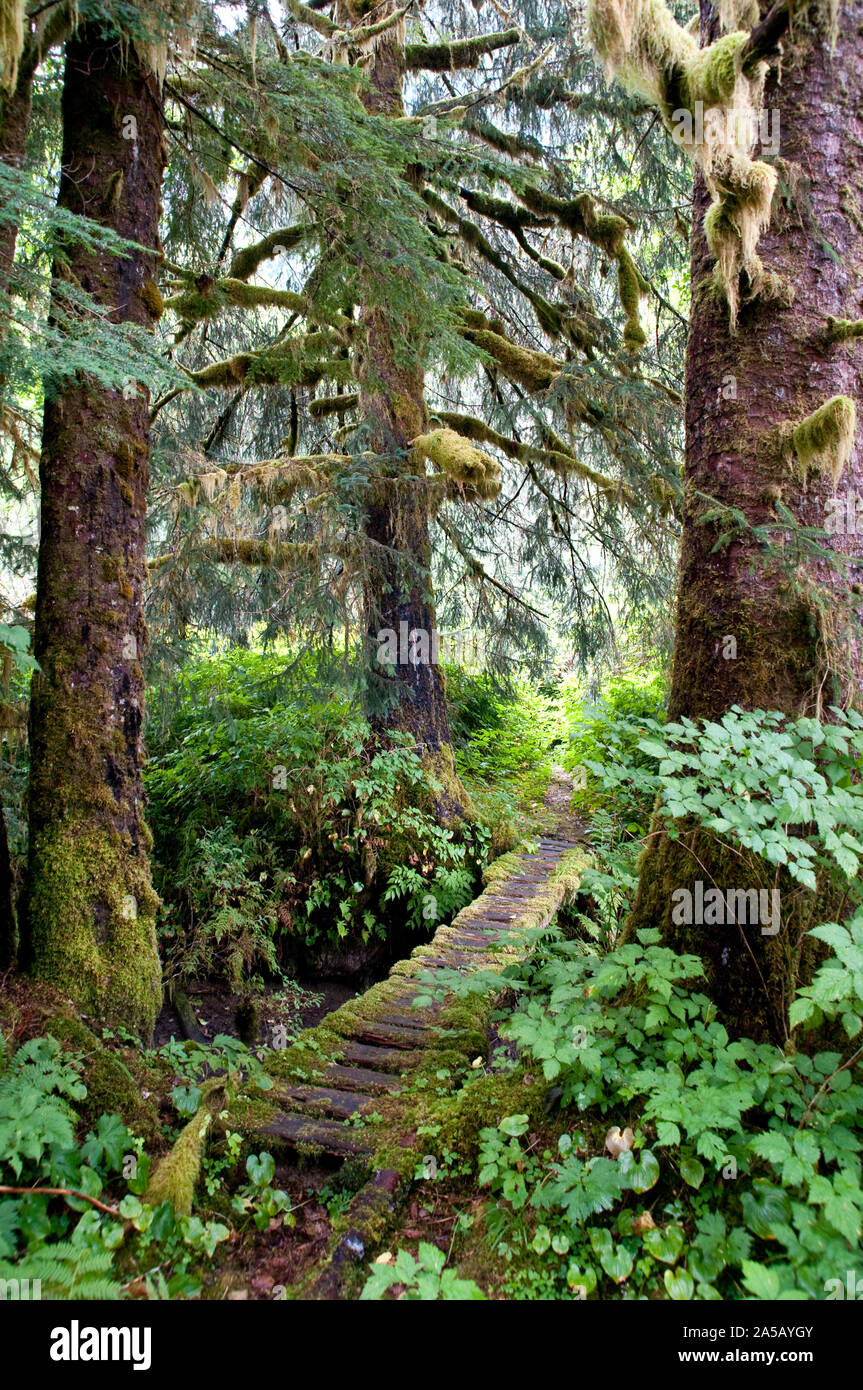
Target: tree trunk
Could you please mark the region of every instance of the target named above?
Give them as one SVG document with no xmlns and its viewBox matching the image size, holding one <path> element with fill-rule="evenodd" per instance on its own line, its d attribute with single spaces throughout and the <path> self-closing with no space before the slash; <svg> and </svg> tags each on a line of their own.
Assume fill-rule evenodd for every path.
<svg viewBox="0 0 863 1390">
<path fill-rule="evenodd" d="M 141 775 L 143 690 L 141 659 L 147 643 L 143 599 L 149 447 L 148 399 L 143 387 L 108 390 L 82 372 L 46 400 L 40 473 L 42 504 L 34 652 L 42 672 L 34 674 L 30 710 L 31 755 L 29 892 L 26 928 L 26 963 L 32 972 L 69 993 L 86 1012 L 149 1036 L 160 1004 L 160 971 L 154 926 L 156 905 L 147 855 L 152 841 L 144 819 Z M 60 204 L 149 247 L 157 247 L 163 155 L 163 106 L 158 81 L 132 46 L 95 25 L 85 27 L 66 47 Z M 99 303 L 110 306 L 115 320 L 150 327 L 161 306 L 153 277 L 155 253 L 115 258 L 74 245 L 57 273 L 72 274 Z"/>
<path fill-rule="evenodd" d="M 392 331 L 381 308 L 367 308 L 361 314 L 367 337 L 364 357 L 359 368 L 360 410 L 371 431 L 371 446 L 389 463 L 385 475 L 373 481 L 364 530 L 372 548 L 366 590 L 366 617 L 375 683 L 387 706 L 383 714 L 373 714 L 373 721 L 381 730 L 399 730 L 412 735 L 424 764 L 442 786 L 434 798 L 434 812 L 443 823 L 462 819 L 471 805 L 455 769 L 443 671 L 434 659 L 436 624 L 430 569 L 431 552 L 427 490 L 415 478 L 419 467 L 410 459 L 409 443 L 427 428 L 421 341 L 417 332 L 409 363 L 394 345 Z M 404 115 L 402 92 L 405 70 L 404 28 L 401 22 L 377 41 L 367 72 L 368 86 L 361 95 L 368 112 L 398 118 Z M 381 630 L 395 633 L 402 659 L 389 668 L 377 660 Z M 424 633 L 425 643 L 408 646 L 410 632 Z M 362 23 L 361 6 L 343 15 Z M 403 273 L 394 265 L 393 276 Z M 410 652 L 421 659 L 409 661 Z"/>
<path fill-rule="evenodd" d="M 799 526 L 825 526 L 837 509 L 828 499 L 863 493 L 863 456 L 857 439 L 840 480 L 815 466 L 805 473 L 789 448 L 787 422 L 796 425 L 836 395 L 860 400 L 861 356 L 854 338 L 830 341 L 827 317 L 856 320 L 863 314 L 863 126 L 859 97 L 863 79 L 863 3 L 857 0 L 841 9 L 839 38 L 832 56 L 828 37 L 796 16 L 779 69 L 770 71 L 764 108 L 781 116 L 780 184 L 770 225 L 758 245 L 765 267 L 781 276 L 778 298 L 756 300 L 741 310 L 737 335 L 730 334 L 727 308 L 712 288 L 713 264 L 702 229 L 709 198 L 702 177 L 696 176 L 691 254 L 693 307 L 686 366 L 686 492 L 669 718 L 717 719 L 732 706 L 781 710 L 791 716 L 817 713 L 830 704 L 860 703 L 861 673 L 859 574 L 862 542 L 856 528 L 830 536 L 832 548 L 854 557 L 847 579 L 823 563 L 799 559 L 791 530 L 784 535 L 783 561 L 765 561 L 751 535 L 743 534 L 712 552 L 726 524 L 699 524 L 709 497 L 743 513 L 750 527 L 775 521 L 777 501 L 789 509 Z M 735 1033 L 782 1039 L 793 989 L 813 970 L 814 942 L 799 952 L 800 930 L 812 924 L 812 895 L 783 893 L 782 927 L 776 937 L 761 934 L 760 926 L 694 927 L 673 925 L 670 894 L 698 879 L 721 888 L 759 886 L 740 882 L 740 860 L 715 838 L 693 832 L 674 843 L 660 833 L 649 838 L 627 935 L 644 926 L 660 926 L 667 945 L 703 956 L 713 997 Z M 702 42 L 719 34 L 715 12 L 702 0 Z"/>
</svg>

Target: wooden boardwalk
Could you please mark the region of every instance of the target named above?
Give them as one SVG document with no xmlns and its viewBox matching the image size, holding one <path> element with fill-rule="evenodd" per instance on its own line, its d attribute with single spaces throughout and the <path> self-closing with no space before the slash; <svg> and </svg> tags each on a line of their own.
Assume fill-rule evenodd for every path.
<svg viewBox="0 0 863 1390">
<path fill-rule="evenodd" d="M 445 1047 L 453 1029 L 440 1023 L 453 997 L 445 990 L 452 971 L 462 974 L 479 969 L 498 971 L 523 956 L 536 930 L 547 925 L 578 885 L 578 876 L 587 861 L 584 850 L 568 839 L 549 837 L 541 839 L 535 853 L 505 856 L 490 867 L 488 888 L 447 926 L 440 927 L 430 943 L 416 948 L 408 958 L 395 964 L 388 978 L 324 1019 L 327 1035 L 338 1039 L 334 1058 L 319 1057 L 314 1036 L 320 1028 L 301 1034 L 291 1051 L 292 1058 L 308 1047 L 308 1062 L 294 1069 L 295 1079 L 282 1076 L 267 1098 L 279 1111 L 259 1132 L 262 1138 L 274 1139 L 290 1149 L 313 1150 L 339 1158 L 369 1158 L 381 1146 L 381 1131 L 351 1123 L 352 1117 L 363 1117 L 396 1098 L 405 1079 L 427 1059 L 430 1050 Z M 398 1128 L 398 1106 L 387 1105 L 388 1129 Z M 435 997 L 426 1007 L 415 1007 L 416 999 Z"/>
</svg>

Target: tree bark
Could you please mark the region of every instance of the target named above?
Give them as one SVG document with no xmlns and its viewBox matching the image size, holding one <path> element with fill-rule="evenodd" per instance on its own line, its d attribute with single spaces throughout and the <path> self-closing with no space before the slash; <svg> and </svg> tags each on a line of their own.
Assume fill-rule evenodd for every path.
<svg viewBox="0 0 863 1390">
<path fill-rule="evenodd" d="M 42 502 L 34 654 L 42 670 L 33 675 L 30 716 L 31 753 L 29 887 L 25 947 L 30 972 L 68 992 L 86 1012 L 149 1037 L 162 996 L 154 925 L 157 900 L 151 885 L 141 772 L 143 691 L 142 657 L 148 643 L 143 608 L 146 506 L 149 464 L 148 396 L 138 384 L 110 391 L 82 372 L 46 399 L 40 472 Z M 59 202 L 148 247 L 158 248 L 164 117 L 160 84 L 131 44 L 93 24 L 67 43 L 62 107 L 63 147 Z M 54 272 L 73 276 L 119 322 L 151 327 L 161 305 L 153 278 L 156 251 L 114 258 L 73 244 Z"/>
<path fill-rule="evenodd" d="M 863 120 L 859 100 L 863 77 L 863 3 L 855 0 L 841 8 L 838 43 L 832 55 L 827 35 L 801 14 L 784 44 L 783 64 L 769 74 L 763 104 L 781 118 L 780 184 L 770 225 L 758 245 L 765 267 L 781 276 L 778 298 L 755 300 L 741 310 L 737 335 L 730 334 L 727 308 L 712 288 L 712 263 L 702 228 L 709 199 L 702 177 L 696 176 L 691 254 L 692 314 L 686 366 L 686 427 L 685 496 L 669 718 L 718 719 L 732 706 L 781 710 L 791 716 L 819 713 L 830 704 L 859 703 L 861 686 L 860 598 L 861 538 L 856 529 L 829 537 L 832 548 L 851 557 L 848 577 L 796 552 L 793 531 L 781 532 L 782 558 L 768 561 L 747 531 L 713 552 L 726 524 L 701 521 L 711 498 L 742 513 L 750 527 L 775 522 L 777 502 L 788 508 L 799 526 L 824 526 L 832 511 L 828 498 L 863 493 L 863 458 L 858 437 L 839 483 L 816 469 L 805 478 L 789 456 L 787 423 L 797 424 L 837 394 L 861 400 L 861 356 L 854 340 L 830 341 L 827 318 L 859 319 L 863 310 Z M 801 946 L 800 934 L 816 909 L 810 895 L 783 893 L 782 927 L 777 937 L 763 936 L 759 926 L 695 927 L 671 923 L 671 892 L 698 879 L 719 888 L 759 886 L 740 882 L 740 859 L 717 839 L 693 832 L 670 842 L 656 820 L 640 865 L 639 887 L 626 932 L 660 925 L 666 945 L 703 956 L 713 997 L 734 1032 L 782 1039 L 795 983 L 803 983 L 814 967 L 814 942 Z M 717 14 L 702 0 L 702 43 L 718 35 Z"/>
</svg>

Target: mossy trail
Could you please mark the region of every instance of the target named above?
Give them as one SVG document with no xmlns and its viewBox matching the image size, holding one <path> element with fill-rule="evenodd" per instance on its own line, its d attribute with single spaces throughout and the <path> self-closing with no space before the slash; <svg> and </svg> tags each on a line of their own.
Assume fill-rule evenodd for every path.
<svg viewBox="0 0 863 1390">
<path fill-rule="evenodd" d="M 248 1116 L 232 1112 L 232 1128 L 239 1124 L 253 1141 L 299 1153 L 354 1160 L 366 1168 L 370 1179 L 353 1200 L 323 1271 L 317 1270 L 313 1287 L 295 1296 L 334 1297 L 348 1274 L 384 1234 L 415 1175 L 423 1076 L 461 1073 L 488 1050 L 488 1019 L 495 1002 L 486 994 L 460 999 L 445 989 L 453 971 L 463 974 L 476 969 L 499 971 L 531 950 L 536 930 L 549 924 L 561 906 L 574 896 L 589 856 L 570 839 L 551 835 L 540 840 L 535 853 L 503 855 L 486 870 L 486 890 L 426 944 L 395 965 L 388 978 L 328 1016 L 321 1025 L 302 1034 L 288 1051 L 275 1054 L 266 1065 L 277 1081 L 265 1104 L 250 1101 Z M 414 1006 L 423 997 L 426 1007 Z"/>
<path fill-rule="evenodd" d="M 382 1095 L 398 1094 L 398 1077 L 420 1066 L 429 1050 L 436 1052 L 460 1036 L 450 997 L 423 1008 L 413 1007 L 418 995 L 428 995 L 441 971 L 502 967 L 518 958 L 526 939 L 523 933 L 547 924 L 573 888 L 572 858 L 583 868 L 581 853 L 570 840 L 542 839 L 536 853 L 504 856 L 490 867 L 488 888 L 447 926 L 440 927 L 430 943 L 416 948 L 410 957 L 394 966 L 389 977 L 327 1017 L 326 1024 L 301 1035 L 284 1059 L 276 1058 L 271 1068 L 284 1080 L 275 1091 L 279 1109 L 262 1131 L 290 1147 L 315 1148 L 335 1156 L 370 1155 L 381 1148 L 381 1135 L 349 1124 L 352 1116 L 375 1110 Z M 290 1065 L 308 1048 L 303 1065 Z"/>
</svg>

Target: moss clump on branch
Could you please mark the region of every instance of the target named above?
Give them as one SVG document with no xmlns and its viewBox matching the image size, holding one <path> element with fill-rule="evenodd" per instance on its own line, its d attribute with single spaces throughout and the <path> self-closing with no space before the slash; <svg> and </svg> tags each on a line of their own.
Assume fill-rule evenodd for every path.
<svg viewBox="0 0 863 1390">
<path fill-rule="evenodd" d="M 766 278 L 756 249 L 759 237 L 768 224 L 777 175 L 770 165 L 752 158 L 767 66 L 759 62 L 751 74 L 742 70 L 742 54 L 750 36 L 743 30 L 724 35 L 706 48 L 699 49 L 697 38 L 677 24 L 663 0 L 588 0 L 588 24 L 591 40 L 610 76 L 617 75 L 626 87 L 656 106 L 670 130 L 702 170 L 714 202 L 705 220 L 705 235 L 717 262 L 717 275 L 728 303 L 732 330 L 736 327 L 743 275 L 747 276 L 749 299 L 763 292 Z M 691 122 L 699 102 L 704 104 L 704 120 Z"/>
<path fill-rule="evenodd" d="M 570 200 L 555 197 L 532 185 L 516 190 L 520 198 L 529 209 L 538 214 L 552 216 L 566 229 L 589 241 L 615 259 L 619 256 L 625 236 L 631 225 L 627 219 L 617 214 L 603 214 L 598 212 L 593 198 L 588 193 L 582 193 Z"/>
<path fill-rule="evenodd" d="M 190 380 L 200 387 L 232 388 L 241 384 L 314 386 L 324 379 L 348 382 L 351 378 L 351 363 L 347 358 L 328 361 L 319 360 L 315 355 L 327 345 L 324 335 L 315 333 L 299 339 L 293 339 L 256 353 L 240 353 L 213 363 L 206 367 L 189 373 Z"/>
<path fill-rule="evenodd" d="M 607 495 L 632 500 L 633 494 L 626 484 L 601 474 L 581 462 L 576 455 L 555 437 L 550 447 L 544 448 L 508 438 L 475 417 L 444 411 L 436 413 L 442 423 L 466 438 L 493 444 L 509 457 L 524 463 L 543 463 L 559 474 L 571 474 L 591 482 Z"/>
<path fill-rule="evenodd" d="M 299 314 L 307 314 L 310 306 L 302 295 L 265 286 L 249 285 L 245 280 L 231 277 L 226 277 L 215 281 L 200 281 L 195 290 L 171 297 L 164 304 L 164 308 L 172 310 L 184 322 L 191 323 L 214 318 L 228 307 L 280 307 Z"/>
<path fill-rule="evenodd" d="M 416 437 L 411 443 L 415 457 L 428 459 L 434 466 L 465 489 L 483 500 L 491 500 L 499 494 L 501 483 L 501 472 L 499 464 L 492 456 L 474 447 L 464 436 L 449 428 L 441 428 Z"/>
<path fill-rule="evenodd" d="M 495 360 L 506 376 L 529 391 L 536 392 L 550 387 L 560 374 L 562 365 L 548 354 L 519 346 L 503 335 L 488 329 L 469 330 L 466 337 Z"/>
<path fill-rule="evenodd" d="M 406 66 L 409 71 L 421 70 L 439 72 L 450 72 L 475 67 L 481 57 L 497 50 L 517 44 L 521 36 L 517 28 L 455 41 L 436 44 L 408 44 L 405 49 Z"/>
<path fill-rule="evenodd" d="M 262 262 L 284 252 L 291 251 L 311 234 L 311 227 L 301 225 L 277 229 L 261 239 L 237 251 L 234 255 L 229 268 L 229 278 L 237 280 L 247 280 L 257 269 Z"/>
<path fill-rule="evenodd" d="M 811 471 L 827 477 L 835 488 L 851 455 L 856 429 L 856 410 L 854 401 L 849 397 L 838 395 L 830 399 L 795 427 L 790 435 L 798 470 L 802 477 L 804 485 Z"/>
<path fill-rule="evenodd" d="M 318 549 L 313 543 L 279 542 L 248 538 L 217 537 L 207 542 L 205 548 L 216 561 L 222 563 L 241 563 L 252 566 L 262 566 L 280 570 L 302 569 L 318 560 Z"/>
<path fill-rule="evenodd" d="M 359 393 L 355 392 L 332 396 L 324 396 L 316 398 L 309 403 L 308 412 L 313 417 L 318 418 L 334 414 L 342 415 L 356 408 L 359 403 Z"/>
</svg>

